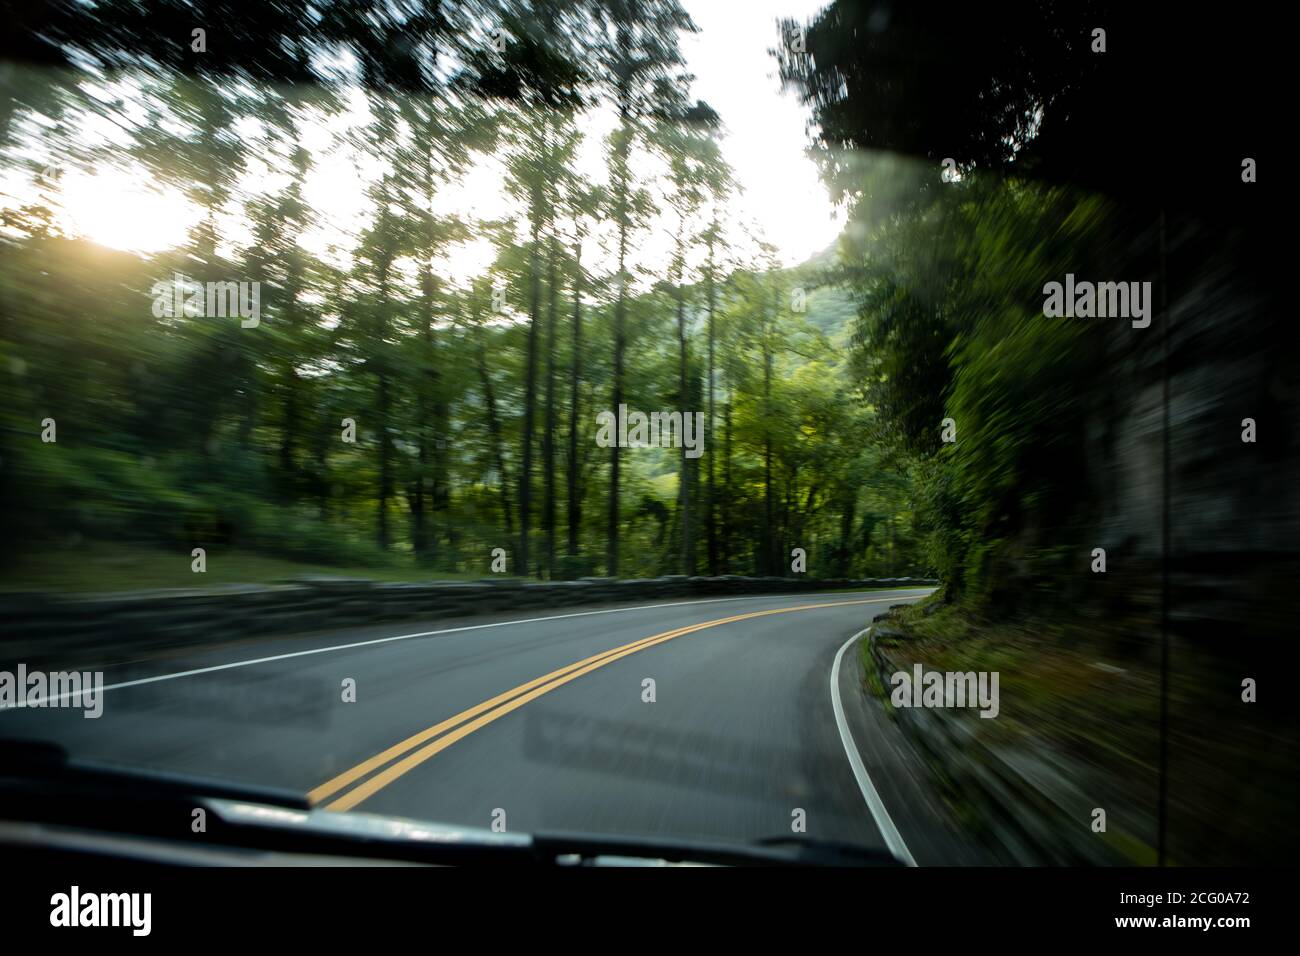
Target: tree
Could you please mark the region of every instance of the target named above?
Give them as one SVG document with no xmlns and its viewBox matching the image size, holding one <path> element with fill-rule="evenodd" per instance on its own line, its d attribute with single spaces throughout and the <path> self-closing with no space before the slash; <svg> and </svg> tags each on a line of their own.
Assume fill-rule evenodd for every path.
<svg viewBox="0 0 1300 956">
<path fill-rule="evenodd" d="M 687 254 L 701 233 L 697 218 L 712 186 L 725 180 L 729 173 L 714 137 L 720 125 L 719 117 L 706 103 L 698 102 L 678 116 L 661 118 L 653 140 L 668 164 L 667 203 L 676 216 L 673 252 L 668 275 L 675 306 L 678 346 L 678 374 L 677 405 L 684 422 L 690 413 L 689 398 L 692 390 L 687 331 Z M 694 480 L 692 462 L 684 445 L 679 456 L 678 518 L 681 572 L 690 575 L 695 574 L 695 548 L 693 534 L 691 488 Z"/>
<path fill-rule="evenodd" d="M 684 101 L 680 72 L 683 62 L 677 43 L 678 32 L 695 32 L 695 25 L 676 0 L 615 0 L 602 6 L 602 17 L 613 33 L 613 42 L 599 50 L 609 93 L 617 110 L 618 124 L 609 141 L 610 213 L 617 230 L 617 268 L 613 325 L 614 350 L 611 407 L 616 413 L 623 401 L 628 287 L 631 279 L 627 261 L 630 238 L 644 216 L 647 199 L 632 180 L 631 155 L 649 120 L 658 115 L 673 115 Z M 607 572 L 616 577 L 619 567 L 621 450 L 615 442 L 611 449 L 610 483 L 607 529 Z"/>
<path fill-rule="evenodd" d="M 528 337 L 518 509 L 520 522 L 517 561 L 524 573 L 531 573 L 530 535 L 533 512 L 532 496 L 539 339 L 542 335 L 542 253 L 544 241 L 549 253 L 550 302 L 546 321 L 546 381 L 544 433 L 546 568 L 550 574 L 554 563 L 555 496 L 554 491 L 554 343 L 557 245 L 553 234 L 557 203 L 557 181 L 571 162 L 578 135 L 570 122 L 560 130 L 562 112 L 582 105 L 585 74 L 578 68 L 579 52 L 559 7 L 551 3 L 504 15 L 500 23 L 500 52 L 479 68 L 476 90 L 510 105 L 507 111 L 511 146 L 507 160 L 510 192 L 526 203 L 528 223 Z"/>
</svg>

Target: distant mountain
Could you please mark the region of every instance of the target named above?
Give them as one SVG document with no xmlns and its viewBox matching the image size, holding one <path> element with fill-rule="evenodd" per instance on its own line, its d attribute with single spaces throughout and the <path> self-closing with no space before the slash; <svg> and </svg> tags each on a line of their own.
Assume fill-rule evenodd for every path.
<svg viewBox="0 0 1300 956">
<path fill-rule="evenodd" d="M 849 332 L 857 313 L 854 296 L 848 288 L 838 285 L 815 285 L 823 279 L 823 273 L 837 262 L 838 237 L 833 243 L 804 262 L 785 271 L 797 286 L 800 279 L 807 281 L 809 290 L 806 301 L 806 319 L 833 339 Z"/>
<path fill-rule="evenodd" d="M 838 236 L 834 241 L 821 251 L 817 253 L 794 269 L 798 270 L 811 268 L 822 269 L 834 265 L 837 259 L 837 253 L 839 242 Z"/>
</svg>

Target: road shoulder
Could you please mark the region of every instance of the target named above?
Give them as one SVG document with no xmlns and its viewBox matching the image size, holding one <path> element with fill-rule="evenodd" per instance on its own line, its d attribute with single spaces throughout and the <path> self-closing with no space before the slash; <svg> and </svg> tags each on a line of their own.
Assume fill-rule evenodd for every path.
<svg viewBox="0 0 1300 956">
<path fill-rule="evenodd" d="M 921 757 L 890 718 L 883 705 L 868 691 L 860 647 L 870 636 L 863 630 L 845 651 L 839 670 L 839 695 L 845 719 L 864 769 L 894 824 L 918 865 L 989 865 L 995 862 L 973 842 L 962 835 L 948 810 L 935 793 L 932 781 Z M 864 813 L 870 812 L 864 801 Z"/>
</svg>

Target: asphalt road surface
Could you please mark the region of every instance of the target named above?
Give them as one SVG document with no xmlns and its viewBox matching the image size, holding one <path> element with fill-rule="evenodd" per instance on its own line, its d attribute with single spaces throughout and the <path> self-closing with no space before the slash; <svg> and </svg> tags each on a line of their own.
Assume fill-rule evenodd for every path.
<svg viewBox="0 0 1300 956">
<path fill-rule="evenodd" d="M 0 712 L 0 737 L 52 740 L 77 757 L 292 789 L 333 811 L 382 813 L 467 826 L 490 827 L 496 821 L 511 831 L 557 830 L 746 842 L 791 834 L 802 819 L 807 837 L 891 849 L 899 856 L 932 854 L 921 785 L 894 763 L 896 748 L 861 690 L 858 648 L 845 643 L 888 607 L 927 595 L 926 589 L 663 602 L 650 606 L 529 612 L 245 641 L 105 669 L 102 717 L 87 720 L 77 708 L 19 709 Z M 838 656 L 840 704 L 831 683 Z"/>
</svg>

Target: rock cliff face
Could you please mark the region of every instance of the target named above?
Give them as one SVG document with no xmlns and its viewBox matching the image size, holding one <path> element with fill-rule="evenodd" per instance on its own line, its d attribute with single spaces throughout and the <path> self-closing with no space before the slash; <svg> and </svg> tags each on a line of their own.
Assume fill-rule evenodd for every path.
<svg viewBox="0 0 1300 956">
<path fill-rule="evenodd" d="M 1089 429 L 1087 467 L 1099 546 L 1107 549 L 1107 574 L 1095 576 L 1081 560 L 1079 579 L 1062 584 L 1077 599 L 1077 617 L 1112 633 L 1106 659 L 1117 666 L 1147 670 L 1157 696 L 1162 655 L 1162 616 L 1167 606 L 1167 849 L 1170 860 L 1222 863 L 1284 858 L 1300 845 L 1300 829 L 1284 815 L 1300 761 L 1300 721 L 1287 693 L 1299 665 L 1294 599 L 1300 580 L 1300 329 L 1287 313 L 1282 288 L 1295 270 L 1274 236 L 1220 219 L 1154 215 L 1135 228 L 1122 275 L 1151 280 L 1168 314 L 1167 333 L 1159 314 L 1148 330 L 1116 326 L 1108 341 L 1108 374 Z M 1146 721 L 1159 722 L 1158 696 L 1152 702 Z M 1255 682 L 1255 702 L 1243 700 L 1248 680 Z M 1152 752 L 1152 773 L 1158 774 L 1160 753 Z"/>
<path fill-rule="evenodd" d="M 1274 815 L 1294 781 L 1300 726 L 1295 707 L 1284 698 L 1300 662 L 1295 637 L 1293 596 L 1300 579 L 1300 409 L 1296 386 L 1300 370 L 1300 340 L 1295 322 L 1285 313 L 1281 290 L 1291 270 L 1275 237 L 1183 219 L 1168 223 L 1169 327 L 1169 509 L 1170 853 L 1193 842 L 1217 848 L 1219 860 L 1239 858 L 1232 843 L 1295 845 L 1295 826 Z M 1117 447 L 1117 461 L 1146 460 L 1158 424 L 1145 415 Z M 1258 683 L 1258 698 L 1252 703 L 1242 700 L 1247 679 Z M 1149 382 L 1141 391 L 1144 406 L 1151 406 L 1158 385 Z M 1193 788 L 1202 795 L 1199 807 L 1189 807 L 1183 795 Z M 1254 442 L 1243 436 L 1253 422 Z"/>
<path fill-rule="evenodd" d="M 1136 233 L 1133 259 L 1167 296 L 1168 334 L 1158 320 L 1147 330 L 1119 330 L 1111 337 L 1108 396 L 1095 419 L 1089 454 L 1089 472 L 1099 519 L 1100 546 L 1106 547 L 1112 576 L 1133 567 L 1145 575 L 1159 574 L 1166 554 L 1170 579 L 1170 615 L 1180 636 L 1221 635 L 1224 626 L 1258 637 L 1282 635 L 1289 596 L 1278 586 L 1300 570 L 1300 446 L 1300 330 L 1285 314 L 1281 290 L 1287 266 L 1266 239 L 1220 223 L 1180 216 Z M 1167 503 L 1168 541 L 1162 533 Z M 1129 588 L 1144 589 L 1140 581 L 1128 580 Z"/>
<path fill-rule="evenodd" d="M 1282 311 L 1279 252 L 1263 250 L 1263 242 L 1212 222 L 1170 217 L 1162 230 L 1158 222 L 1136 235 L 1135 258 L 1164 294 L 1169 318 L 1167 342 L 1158 322 L 1147 330 L 1126 331 L 1113 337 L 1111 397 L 1105 420 L 1098 422 L 1096 471 L 1107 479 L 1099 498 L 1108 539 L 1131 548 L 1134 557 L 1158 561 L 1164 551 L 1161 537 L 1164 376 L 1167 349 L 1170 557 L 1176 570 L 1251 565 L 1261 556 L 1296 556 L 1300 549 L 1300 491 L 1293 480 L 1300 453 L 1296 384 L 1300 371 L 1300 335 Z M 1243 441 L 1243 418 L 1255 422 L 1255 442 Z"/>
</svg>

